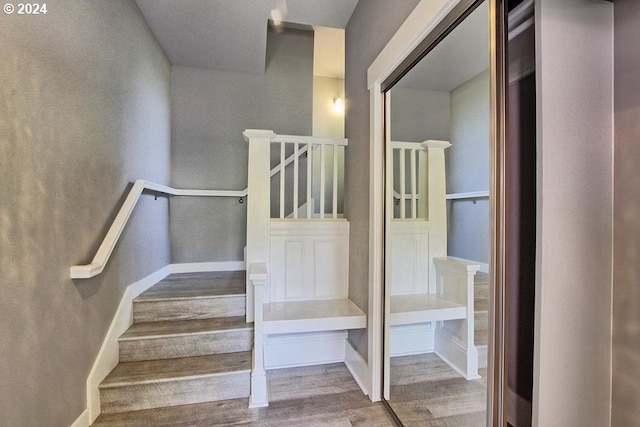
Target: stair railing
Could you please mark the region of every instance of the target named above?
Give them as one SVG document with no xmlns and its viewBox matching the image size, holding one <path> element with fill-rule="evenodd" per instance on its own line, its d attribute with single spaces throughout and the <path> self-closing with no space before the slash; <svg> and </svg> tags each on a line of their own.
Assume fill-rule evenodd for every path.
<svg viewBox="0 0 640 427">
<path fill-rule="evenodd" d="M 75 265 L 70 267 L 70 277 L 73 279 L 87 279 L 95 276 L 99 274 L 104 270 L 117 243 L 142 193 L 146 190 L 171 196 L 227 197 L 235 197 L 242 198 L 247 196 L 247 191 L 207 190 L 177 189 L 160 184 L 138 179 L 135 182 L 98 249 L 90 264 L 82 265 Z"/>
<path fill-rule="evenodd" d="M 279 218 L 283 219 L 289 216 L 286 208 L 287 190 L 287 176 L 286 165 L 293 163 L 292 189 L 289 193 L 292 200 L 291 216 L 294 220 L 300 218 L 299 206 L 300 207 L 299 195 L 301 175 L 300 158 L 303 153 L 307 152 L 306 177 L 306 186 L 305 199 L 306 207 L 304 219 L 337 219 L 339 215 L 338 196 L 339 191 L 343 186 L 340 180 L 339 154 L 341 149 L 348 145 L 348 140 L 344 138 L 331 138 L 285 135 L 276 135 L 271 139 L 271 144 L 279 144 L 280 164 L 286 167 L 280 167 L 278 206 Z M 314 155 L 319 155 L 319 198 L 320 208 L 318 217 L 315 216 L 313 206 L 313 171 L 312 160 Z M 327 212 L 326 187 L 329 180 L 327 173 L 329 163 L 331 167 L 331 202 L 329 212 Z M 331 154 L 331 160 L 327 161 L 329 150 Z M 293 153 L 287 157 L 287 152 Z M 318 154 L 313 153 L 318 150 Z"/>
<path fill-rule="evenodd" d="M 254 302 L 254 346 L 252 356 L 251 389 L 249 407 L 252 408 L 268 406 L 268 396 L 264 358 L 263 309 L 263 289 L 268 277 L 267 267 L 265 263 L 253 263 L 249 265 L 249 272 L 248 276 L 253 288 L 255 297 Z"/>
</svg>

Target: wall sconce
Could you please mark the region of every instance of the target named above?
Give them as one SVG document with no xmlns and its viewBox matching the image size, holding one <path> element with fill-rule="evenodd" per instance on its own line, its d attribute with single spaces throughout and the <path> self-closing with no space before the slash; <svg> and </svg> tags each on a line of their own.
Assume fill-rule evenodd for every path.
<svg viewBox="0 0 640 427">
<path fill-rule="evenodd" d="M 344 113 L 344 102 L 343 98 L 339 97 L 333 99 L 333 109 L 335 113 L 340 114 Z"/>
</svg>

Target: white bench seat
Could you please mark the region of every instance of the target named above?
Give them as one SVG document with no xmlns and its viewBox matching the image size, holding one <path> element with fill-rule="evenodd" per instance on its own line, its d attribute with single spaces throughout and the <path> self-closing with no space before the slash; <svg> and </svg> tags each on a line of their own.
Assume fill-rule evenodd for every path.
<svg viewBox="0 0 640 427">
<path fill-rule="evenodd" d="M 447 320 L 463 319 L 467 317 L 467 307 L 463 305 L 430 293 L 420 293 L 416 294 L 397 295 L 391 297 L 391 307 L 390 323 L 392 326 L 399 325 L 404 325 Z"/>
<path fill-rule="evenodd" d="M 310 332 L 327 331 L 366 328 L 366 314 L 351 301 L 347 299 L 333 299 L 328 300 L 293 301 L 289 302 L 274 302 L 264 304 L 263 323 L 263 331 L 265 335 L 276 334 Z"/>
</svg>

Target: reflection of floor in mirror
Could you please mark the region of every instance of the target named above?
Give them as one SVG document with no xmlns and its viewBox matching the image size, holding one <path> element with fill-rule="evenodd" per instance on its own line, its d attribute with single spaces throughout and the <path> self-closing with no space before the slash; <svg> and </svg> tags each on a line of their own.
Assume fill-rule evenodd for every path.
<svg viewBox="0 0 640 427">
<path fill-rule="evenodd" d="M 406 427 L 480 427 L 486 425 L 486 368 L 479 371 L 481 378 L 477 380 L 466 380 L 437 356 L 432 353 L 419 355 L 393 357 L 391 361 L 391 386 L 389 403 L 398 417 Z"/>
</svg>

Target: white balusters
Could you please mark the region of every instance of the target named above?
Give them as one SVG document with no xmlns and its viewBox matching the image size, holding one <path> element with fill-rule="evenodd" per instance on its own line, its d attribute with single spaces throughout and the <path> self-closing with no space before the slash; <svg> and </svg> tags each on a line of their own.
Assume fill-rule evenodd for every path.
<svg viewBox="0 0 640 427">
<path fill-rule="evenodd" d="M 333 148 L 333 164 L 332 162 L 333 170 L 333 188 L 332 193 L 333 197 L 332 204 L 332 218 L 335 219 L 337 218 L 338 191 L 338 147 L 334 145 Z"/>
<path fill-rule="evenodd" d="M 286 170 L 285 147 L 285 143 L 281 141 L 280 146 L 280 207 L 279 211 L 281 220 L 285 217 L 285 180 Z"/>
<path fill-rule="evenodd" d="M 311 143 L 307 143 L 306 147 L 307 159 L 306 167 L 307 169 L 307 179 L 306 208 L 306 218 L 311 220 L 313 213 L 314 203 L 312 197 L 312 175 L 313 153 L 313 146 Z"/>
<path fill-rule="evenodd" d="M 294 160 L 293 158 L 294 166 L 294 170 L 293 193 L 293 215 L 294 219 L 298 219 L 298 214 L 299 208 L 298 199 L 299 177 L 299 160 L 298 162 L 299 154 L 299 143 L 295 141 L 294 146 Z"/>
<path fill-rule="evenodd" d="M 290 218 L 297 221 L 302 216 L 306 219 L 339 219 L 341 209 L 339 194 L 343 188 L 340 158 L 340 148 L 347 145 L 346 139 L 277 135 L 271 142 L 279 145 L 279 163 L 272 171 L 271 176 L 279 175 L 279 197 L 276 201 L 278 208 L 277 217 L 281 219 Z M 306 175 L 306 200 L 302 200 L 302 204 L 306 204 L 306 209 L 301 206 L 300 193 L 300 179 Z M 316 212 L 314 205 L 314 192 L 320 193 L 315 195 L 319 202 L 320 210 Z M 306 162 L 301 161 L 301 155 L 307 154 Z M 320 156 L 316 163 L 312 160 L 314 156 Z M 318 170 L 314 171 L 315 166 Z"/>
<path fill-rule="evenodd" d="M 424 151 L 423 145 L 419 143 L 391 141 L 394 156 L 398 161 L 398 173 L 393 175 L 398 178 L 394 185 L 394 197 L 398 202 L 399 207 L 396 219 L 423 219 L 423 215 L 418 211 L 419 191 L 424 192 L 424 187 L 427 184 L 423 182 L 421 187 L 418 179 L 424 174 L 419 169 L 419 156 L 417 153 Z M 408 168 L 409 172 L 409 176 L 407 177 L 407 156 L 409 163 Z M 410 210 L 407 214 L 407 203 L 410 202 Z M 407 186 L 407 179 L 409 181 Z M 407 189 L 410 191 L 408 194 Z"/>
</svg>

